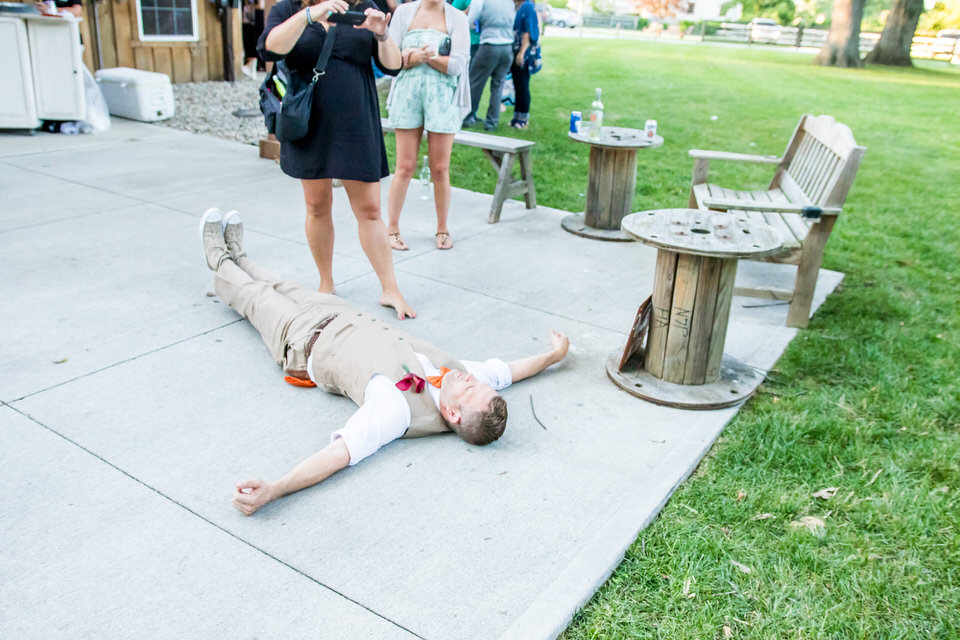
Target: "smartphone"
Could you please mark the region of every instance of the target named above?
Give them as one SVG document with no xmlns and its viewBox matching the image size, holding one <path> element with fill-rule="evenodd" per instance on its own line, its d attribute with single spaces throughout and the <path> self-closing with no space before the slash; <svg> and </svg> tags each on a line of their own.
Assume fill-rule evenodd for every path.
<svg viewBox="0 0 960 640">
<path fill-rule="evenodd" d="M 447 35 L 441 42 L 438 48 L 437 53 L 438 56 L 449 56 L 451 51 L 451 38 Z"/>
<path fill-rule="evenodd" d="M 327 21 L 331 23 L 338 24 L 360 25 L 365 21 L 366 17 L 364 13 L 357 11 L 347 11 L 343 13 L 332 12 L 327 18 Z"/>
</svg>

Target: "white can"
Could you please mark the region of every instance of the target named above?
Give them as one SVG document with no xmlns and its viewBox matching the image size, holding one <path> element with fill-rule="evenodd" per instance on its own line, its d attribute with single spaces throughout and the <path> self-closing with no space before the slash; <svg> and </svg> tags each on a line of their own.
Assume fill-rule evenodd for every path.
<svg viewBox="0 0 960 640">
<path fill-rule="evenodd" d="M 644 129 L 644 134 L 646 138 L 651 139 L 656 135 L 657 127 L 657 121 L 651 119 L 646 121 Z"/>
</svg>

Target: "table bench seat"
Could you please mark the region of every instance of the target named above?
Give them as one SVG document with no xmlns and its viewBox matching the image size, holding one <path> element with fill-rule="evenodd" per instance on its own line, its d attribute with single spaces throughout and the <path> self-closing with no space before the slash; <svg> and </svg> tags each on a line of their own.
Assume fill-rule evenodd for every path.
<svg viewBox="0 0 960 640">
<path fill-rule="evenodd" d="M 737 289 L 737 294 L 760 296 L 790 302 L 787 325 L 794 327 L 807 326 L 824 247 L 844 204 L 866 148 L 856 144 L 850 128 L 828 116 L 803 115 L 781 157 L 752 155 L 718 151 L 692 150 L 688 153 L 694 160 L 689 207 L 703 210 L 726 211 L 755 220 L 763 220 L 783 238 L 783 252 L 777 255 L 758 258 L 765 261 L 798 265 L 797 274 L 793 289 L 758 288 L 754 289 Z M 731 189 L 707 182 L 710 160 L 747 162 L 775 165 L 776 169 L 768 189 L 753 191 Z M 809 221 L 800 215 L 805 207 L 811 215 L 820 216 Z"/>
<path fill-rule="evenodd" d="M 455 133 L 454 143 L 481 149 L 490 162 L 498 176 L 496 187 L 493 196 L 488 222 L 492 224 L 498 222 L 504 202 L 508 198 L 523 195 L 527 209 L 536 208 L 536 199 L 530 151 L 536 142 L 477 132 L 461 130 Z M 394 132 L 387 118 L 380 118 L 383 132 Z M 513 169 L 518 163 L 520 178 L 514 179 Z"/>
<path fill-rule="evenodd" d="M 775 229 L 783 240 L 783 252 L 772 258 L 763 259 L 780 263 L 799 264 L 803 244 L 810 230 L 812 222 L 803 218 L 801 214 L 764 211 L 749 211 L 730 207 L 729 211 L 735 215 L 744 216 L 752 222 L 762 221 Z M 808 202 L 791 202 L 780 189 L 746 191 L 734 190 L 710 183 L 693 184 L 695 196 L 699 203 L 712 198 L 731 203 L 792 204 L 808 205 Z"/>
</svg>

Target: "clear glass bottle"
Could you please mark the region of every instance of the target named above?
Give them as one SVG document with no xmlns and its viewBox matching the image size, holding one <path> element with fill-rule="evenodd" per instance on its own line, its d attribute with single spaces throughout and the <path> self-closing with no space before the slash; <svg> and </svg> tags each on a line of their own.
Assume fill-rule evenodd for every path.
<svg viewBox="0 0 960 640">
<path fill-rule="evenodd" d="M 422 166 L 419 174 L 420 192 L 420 200 L 427 200 L 431 199 L 432 193 L 431 176 L 428 161 L 428 156 L 423 156 Z"/>
<path fill-rule="evenodd" d="M 590 125 L 589 138 L 596 140 L 601 137 L 603 122 L 603 115 L 604 107 L 601 98 L 601 89 L 597 87 L 595 100 L 592 103 L 589 117 L 590 119 Z"/>
</svg>

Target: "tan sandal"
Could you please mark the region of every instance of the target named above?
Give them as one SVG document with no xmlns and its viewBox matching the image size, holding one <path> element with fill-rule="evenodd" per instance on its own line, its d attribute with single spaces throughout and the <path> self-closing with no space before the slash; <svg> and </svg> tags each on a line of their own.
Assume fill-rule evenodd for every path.
<svg viewBox="0 0 960 640">
<path fill-rule="evenodd" d="M 439 232 L 435 234 L 436 238 L 436 245 L 437 249 L 442 250 L 447 250 L 452 249 L 454 245 L 450 238 L 450 234 L 447 232 Z"/>
<path fill-rule="evenodd" d="M 388 233 L 388 236 L 391 248 L 398 251 L 406 251 L 410 249 L 402 239 L 399 232 L 396 233 Z"/>
</svg>

